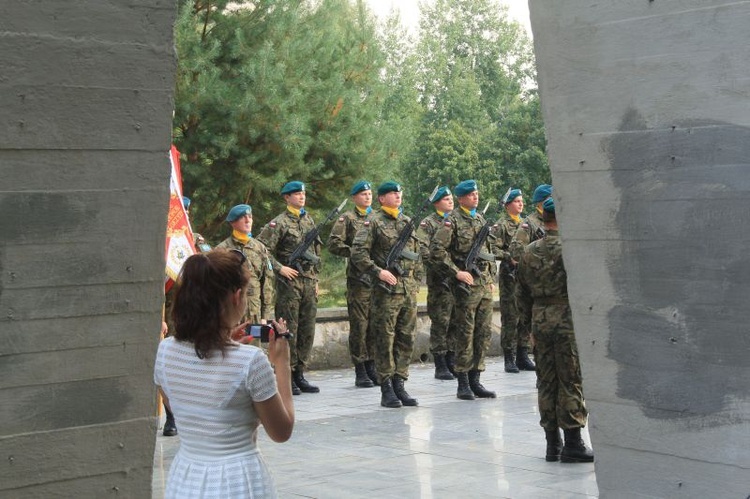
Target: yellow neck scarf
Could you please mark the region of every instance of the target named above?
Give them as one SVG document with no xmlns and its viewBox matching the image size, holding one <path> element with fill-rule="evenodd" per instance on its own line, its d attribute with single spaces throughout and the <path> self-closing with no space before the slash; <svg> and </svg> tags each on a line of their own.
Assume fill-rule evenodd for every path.
<svg viewBox="0 0 750 499">
<path fill-rule="evenodd" d="M 439 210 L 436 210 L 436 212 L 441 218 L 445 218 L 445 213 Z"/>
<path fill-rule="evenodd" d="M 471 211 L 473 210 L 470 210 L 462 206 L 460 206 L 461 210 L 468 215 L 472 216 L 471 215 Z"/>
<path fill-rule="evenodd" d="M 301 217 L 301 209 L 297 209 L 289 205 L 287 205 L 287 210 L 298 217 Z"/>
<path fill-rule="evenodd" d="M 393 218 L 397 220 L 399 213 L 399 209 L 398 207 L 394 208 L 390 208 L 385 206 L 381 206 L 382 210 Z"/>
<path fill-rule="evenodd" d="M 508 213 L 510 214 L 508 214 L 512 221 L 516 223 L 516 224 L 520 223 L 520 217 L 519 215 L 515 215 Z"/>
<path fill-rule="evenodd" d="M 234 228 L 232 232 L 232 237 L 237 240 L 244 244 L 246 244 L 250 239 L 249 235 L 245 233 L 238 231 Z"/>
<path fill-rule="evenodd" d="M 536 207 L 537 212 L 541 215 L 543 214 L 543 203 L 538 203 Z"/>
<path fill-rule="evenodd" d="M 356 209 L 359 214 L 364 216 L 365 215 L 368 213 L 367 208 L 360 208 L 359 206 L 355 206 Z"/>
</svg>

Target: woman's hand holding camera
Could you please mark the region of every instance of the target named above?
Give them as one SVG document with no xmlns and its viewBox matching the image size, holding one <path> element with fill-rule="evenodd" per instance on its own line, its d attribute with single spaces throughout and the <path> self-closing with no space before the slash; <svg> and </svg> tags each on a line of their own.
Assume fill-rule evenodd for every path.
<svg viewBox="0 0 750 499">
<path fill-rule="evenodd" d="M 271 363 L 275 365 L 278 373 L 279 366 L 285 366 L 286 369 L 290 369 L 290 349 L 288 340 L 293 336 L 288 330 L 287 323 L 282 317 L 277 320 L 271 320 L 272 331 L 269 335 L 268 353 Z"/>
</svg>

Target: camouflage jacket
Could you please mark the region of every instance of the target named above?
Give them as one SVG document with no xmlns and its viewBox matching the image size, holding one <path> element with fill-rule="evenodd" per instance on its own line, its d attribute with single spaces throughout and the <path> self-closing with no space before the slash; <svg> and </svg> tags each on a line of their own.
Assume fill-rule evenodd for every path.
<svg viewBox="0 0 750 499">
<path fill-rule="evenodd" d="M 255 314 L 258 319 L 269 318 L 274 306 L 274 284 L 272 262 L 269 252 L 263 244 L 252 238 L 245 244 L 231 236 L 220 243 L 216 248 L 236 249 L 242 251 L 247 258 L 246 264 L 251 274 L 247 295 L 248 318 Z"/>
<path fill-rule="evenodd" d="M 289 258 L 294 251 L 303 241 L 306 233 L 314 228 L 315 224 L 311 216 L 307 214 L 300 217 L 286 210 L 266 224 L 256 239 L 267 247 L 271 255 L 273 270 L 278 273 L 282 266 L 288 266 Z M 314 264 L 304 261 L 302 262 L 303 270 L 300 276 L 317 280 L 317 275 L 320 269 L 320 263 Z M 320 256 L 322 242 L 319 238 L 308 248 L 316 257 Z"/>
<path fill-rule="evenodd" d="M 520 319 L 524 322 L 573 329 L 567 290 L 567 277 L 563 262 L 561 242 L 558 230 L 549 230 L 544 238 L 533 242 L 526 248 L 519 262 L 516 291 L 516 301 Z"/>
<path fill-rule="evenodd" d="M 406 215 L 400 214 L 396 220 L 382 210 L 378 210 L 370 214 L 370 219 L 364 222 L 363 227 L 356 233 L 351 250 L 351 260 L 359 269 L 373 276 L 373 282 L 379 282 L 379 272 L 385 268 L 385 262 L 391 249 L 395 244 L 402 229 L 406 226 L 410 219 Z M 416 292 L 419 286 L 419 274 L 421 270 L 420 240 L 414 231 L 404 249 L 413 255 L 417 255 L 416 259 L 400 258 L 398 262 L 405 274 L 397 277 L 398 281 L 393 290 L 394 293 L 405 294 Z"/>
<path fill-rule="evenodd" d="M 519 262 L 526 246 L 532 242 L 541 238 L 544 234 L 543 222 L 540 213 L 536 210 L 526 217 L 516 231 L 510 243 L 509 252 L 512 259 Z"/>
<path fill-rule="evenodd" d="M 423 263 L 426 270 L 426 279 L 427 285 L 431 287 L 441 285 L 444 280 L 450 276 L 441 265 L 441 262 L 435 262 L 430 259 L 429 247 L 431 242 L 439 228 L 443 225 L 445 220 L 449 214 L 442 216 L 435 211 L 422 220 L 419 225 L 417 230 L 417 234 L 423 246 Z"/>
<path fill-rule="evenodd" d="M 343 213 L 333 225 L 327 243 L 327 247 L 332 254 L 349 259 L 347 266 L 347 277 L 352 278 L 359 279 L 363 273 L 351 262 L 351 250 L 353 241 L 356 234 L 364 225 L 365 221 L 370 219 L 370 214 L 362 214 L 356 209 Z M 368 278 L 372 277 L 367 273 Z"/>
<path fill-rule="evenodd" d="M 430 244 L 430 260 L 438 264 L 440 271 L 446 275 L 455 276 L 459 270 L 465 270 L 464 265 L 465 260 L 473 245 L 478 234 L 486 222 L 483 215 L 479 212 L 473 218 L 461 208 L 457 208 L 447 217 L 433 238 Z M 476 262 L 481 272 L 481 276 L 474 276 L 474 287 L 493 284 L 496 271 L 493 252 L 494 238 L 490 236 L 485 242 L 480 252 L 491 257 L 493 261 L 489 261 L 480 257 Z"/>
</svg>

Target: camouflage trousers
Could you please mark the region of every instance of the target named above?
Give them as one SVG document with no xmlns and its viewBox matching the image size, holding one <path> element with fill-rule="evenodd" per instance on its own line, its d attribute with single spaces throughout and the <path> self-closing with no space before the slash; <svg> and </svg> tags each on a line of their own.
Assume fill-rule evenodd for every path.
<svg viewBox="0 0 750 499">
<path fill-rule="evenodd" d="M 491 335 L 492 305 L 492 295 L 489 285 L 486 286 L 471 286 L 468 294 L 461 291 L 456 286 L 454 294 L 455 305 L 452 323 L 456 357 L 455 371 L 460 372 L 467 372 L 471 370 L 485 371 L 485 357 L 490 345 Z"/>
<path fill-rule="evenodd" d="M 431 321 L 430 330 L 430 351 L 433 355 L 438 354 L 444 354 L 449 350 L 454 351 L 454 343 L 451 333 L 450 323 L 453 312 L 454 304 L 454 300 L 453 293 L 447 288 L 441 284 L 428 286 L 427 297 L 427 311 Z"/>
<path fill-rule="evenodd" d="M 375 341 L 375 365 L 380 382 L 396 374 L 407 380 L 413 350 L 417 315 L 416 292 L 404 294 L 392 294 L 375 285 L 372 290 L 372 298 L 370 318 L 370 325 Z"/>
<path fill-rule="evenodd" d="M 304 370 L 307 366 L 312 348 L 314 338 L 317 309 L 317 297 L 315 293 L 316 280 L 302 277 L 290 280 L 279 276 L 276 281 L 276 295 L 275 318 L 283 318 L 287 321 L 288 329 L 294 335 L 290 342 L 290 364 L 293 369 L 300 369 Z"/>
<path fill-rule="evenodd" d="M 501 317 L 501 346 L 503 350 L 511 350 L 515 352 L 518 347 L 524 347 L 528 348 L 530 343 L 530 330 L 527 323 L 520 322 L 515 302 L 515 291 L 516 281 L 506 271 L 501 271 L 499 280 L 500 288 L 500 301 L 499 301 Z"/>
<path fill-rule="evenodd" d="M 364 285 L 359 281 L 355 279 L 348 279 L 347 284 L 347 306 L 349 318 L 349 351 L 352 362 L 355 365 L 374 358 L 374 337 L 369 326 L 369 321 L 371 302 L 372 289 Z"/>
<path fill-rule="evenodd" d="M 535 342 L 534 353 L 536 364 L 538 403 L 540 414 L 540 425 L 546 430 L 579 428 L 585 426 L 587 414 L 582 388 L 582 378 L 575 335 L 572 329 L 562 327 L 552 328 L 538 327 L 535 322 L 533 332 Z"/>
</svg>

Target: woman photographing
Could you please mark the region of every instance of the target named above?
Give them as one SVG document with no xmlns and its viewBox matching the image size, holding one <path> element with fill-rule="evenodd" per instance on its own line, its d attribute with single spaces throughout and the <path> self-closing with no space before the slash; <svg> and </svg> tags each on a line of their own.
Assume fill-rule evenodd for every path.
<svg viewBox="0 0 750 499">
<path fill-rule="evenodd" d="M 241 251 L 216 249 L 211 252 L 190 256 L 183 265 L 172 310 L 176 334 L 160 343 L 156 359 L 154 380 L 180 426 L 180 446 L 170 468 L 164 498 L 258 498 L 277 497 L 271 475 L 257 447 L 257 431 L 260 423 L 274 442 L 285 442 L 291 437 L 294 421 L 287 329 L 285 320 L 272 321 L 267 355 L 259 348 L 245 344 L 244 324 L 238 325 L 246 309 L 245 299 L 250 276 Z"/>
</svg>

